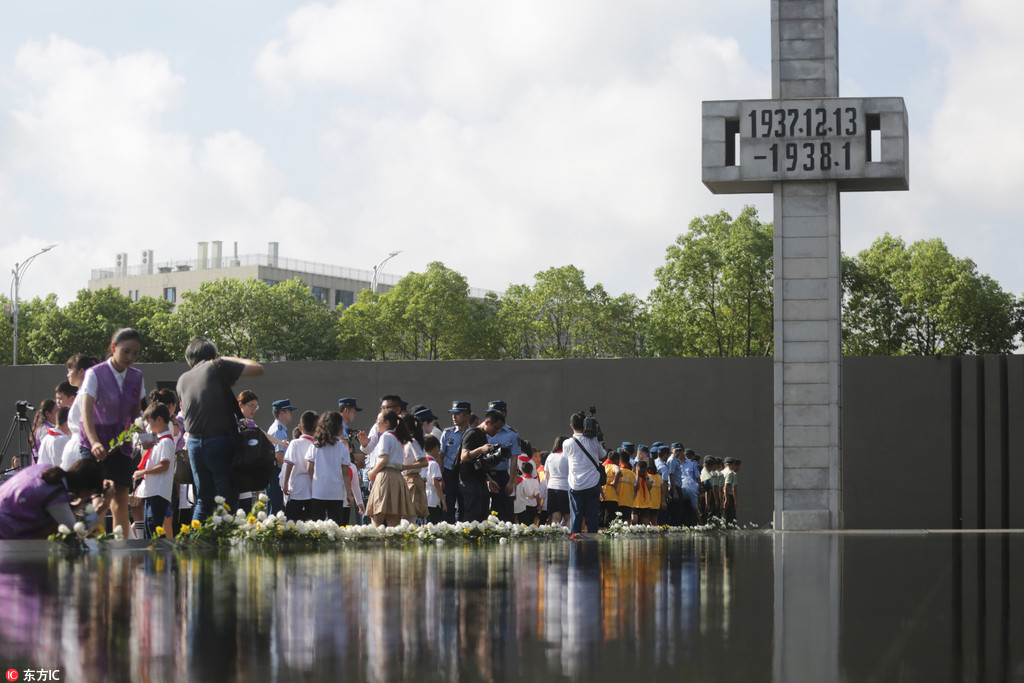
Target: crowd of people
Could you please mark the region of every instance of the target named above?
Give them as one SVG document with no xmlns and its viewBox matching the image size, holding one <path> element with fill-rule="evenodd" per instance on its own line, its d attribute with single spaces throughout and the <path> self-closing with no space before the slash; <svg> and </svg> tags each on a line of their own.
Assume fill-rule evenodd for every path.
<svg viewBox="0 0 1024 683">
<path fill-rule="evenodd" d="M 233 392 L 238 379 L 261 377 L 264 368 L 254 360 L 219 356 L 215 345 L 207 339 L 195 339 L 185 351 L 189 370 L 178 379 L 176 391 L 164 387 L 144 395 L 142 373 L 133 366 L 141 348 L 141 337 L 128 327 L 113 334 L 106 362 L 79 353 L 67 361 L 67 378 L 36 411 L 31 437 L 31 459 L 0 487 L 0 538 L 43 538 L 62 524 L 75 524 L 76 514 L 89 506 L 88 525 L 100 525 L 109 506 L 113 525 L 139 537 L 151 537 L 159 526 L 169 537 L 180 524 L 208 518 L 217 504 L 250 511 L 254 500 L 264 493 L 268 514 L 282 511 L 293 520 L 331 519 L 340 524 L 396 525 L 402 522 L 482 521 L 489 515 L 526 524 L 563 524 L 574 533 L 591 532 L 614 523 L 682 526 L 705 524 L 714 517 L 736 521 L 740 460 L 699 455 L 681 443 L 640 445 L 625 442 L 609 451 L 593 414 L 575 413 L 568 418 L 568 434 L 556 436 L 550 451 L 540 451 L 508 424 L 508 406 L 503 400 L 491 400 L 479 417 L 469 401 L 454 400 L 447 410 L 451 425 L 442 429 L 440 418 L 427 405 L 411 405 L 396 394 L 383 395 L 372 427 L 367 432 L 351 426 L 362 409 L 355 397 L 340 398 L 336 410 L 302 412 L 287 398 L 272 401 L 273 422 L 263 433 L 275 450 L 274 474 L 263 491 L 239 491 L 233 466 L 240 429 L 258 430 L 259 397 L 252 390 Z"/>
</svg>

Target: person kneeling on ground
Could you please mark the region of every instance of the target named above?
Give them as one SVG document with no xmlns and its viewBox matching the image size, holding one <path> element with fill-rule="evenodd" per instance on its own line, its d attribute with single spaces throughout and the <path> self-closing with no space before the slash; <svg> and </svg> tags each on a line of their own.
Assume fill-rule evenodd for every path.
<svg viewBox="0 0 1024 683">
<path fill-rule="evenodd" d="M 100 463 L 92 459 L 83 459 L 76 462 L 66 471 L 58 467 L 42 464 L 33 465 L 22 469 L 0 487 L 0 539 L 42 539 L 57 531 L 59 524 L 72 529 L 77 521 L 75 512 L 91 502 L 97 509 L 86 518 L 87 529 L 85 535 L 92 532 L 105 518 L 114 490 L 113 482 L 102 479 Z M 101 494 L 94 500 L 95 494 Z"/>
</svg>

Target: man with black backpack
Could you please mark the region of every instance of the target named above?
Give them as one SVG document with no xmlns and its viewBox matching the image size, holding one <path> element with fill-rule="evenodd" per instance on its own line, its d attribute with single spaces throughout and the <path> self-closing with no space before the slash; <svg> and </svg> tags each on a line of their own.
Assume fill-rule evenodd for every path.
<svg viewBox="0 0 1024 683">
<path fill-rule="evenodd" d="M 233 511 L 238 505 L 238 491 L 235 485 L 231 469 L 235 454 L 238 427 L 236 415 L 237 403 L 233 398 L 231 388 L 240 377 L 258 377 L 264 374 L 263 366 L 252 360 L 229 357 L 219 357 L 215 343 L 199 337 L 188 345 L 185 356 L 190 369 L 178 379 L 177 388 L 185 429 L 188 434 L 187 446 L 197 488 L 197 502 L 194 518 L 201 521 L 212 514 L 216 496 L 223 496 Z"/>
</svg>

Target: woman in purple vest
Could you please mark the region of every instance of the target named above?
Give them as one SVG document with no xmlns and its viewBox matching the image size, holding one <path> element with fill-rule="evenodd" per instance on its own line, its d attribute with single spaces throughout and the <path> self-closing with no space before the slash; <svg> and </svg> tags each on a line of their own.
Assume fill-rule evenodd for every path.
<svg viewBox="0 0 1024 683">
<path fill-rule="evenodd" d="M 130 528 L 128 499 L 134 467 L 131 458 L 131 445 L 130 441 L 109 452 L 109 443 L 118 437 L 139 416 L 143 394 L 143 377 L 141 371 L 131 367 L 138 357 L 141 349 L 141 336 L 133 328 L 123 328 L 114 333 L 110 346 L 110 356 L 106 362 L 93 366 L 86 371 L 80 391 L 82 395 L 82 421 L 80 433 L 80 446 L 83 457 L 91 457 L 100 462 L 103 478 L 111 480 L 116 487 L 111 505 L 114 526 L 121 526 L 127 535 Z"/>
<path fill-rule="evenodd" d="M 39 539 L 55 532 L 61 523 L 72 529 L 77 521 L 71 504 L 82 505 L 89 503 L 92 495 L 102 491 L 104 498 L 88 522 L 89 530 L 104 519 L 110 492 L 102 478 L 100 465 L 94 459 L 78 460 L 67 471 L 45 464 L 30 465 L 22 469 L 0 487 L 0 539 Z"/>
</svg>

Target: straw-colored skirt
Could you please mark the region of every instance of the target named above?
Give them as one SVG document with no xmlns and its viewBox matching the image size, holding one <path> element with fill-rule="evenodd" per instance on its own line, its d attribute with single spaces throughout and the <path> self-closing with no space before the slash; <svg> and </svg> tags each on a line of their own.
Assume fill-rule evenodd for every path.
<svg viewBox="0 0 1024 683">
<path fill-rule="evenodd" d="M 389 468 L 384 468 L 375 476 L 366 506 L 366 516 L 373 517 L 393 515 L 403 517 L 415 516 L 416 513 L 411 502 L 406 483 L 400 470 Z"/>
<path fill-rule="evenodd" d="M 408 492 L 415 516 L 421 518 L 426 518 L 429 514 L 427 505 L 426 490 L 426 482 L 420 475 L 418 471 L 408 471 L 403 473 L 406 483 Z"/>
</svg>

